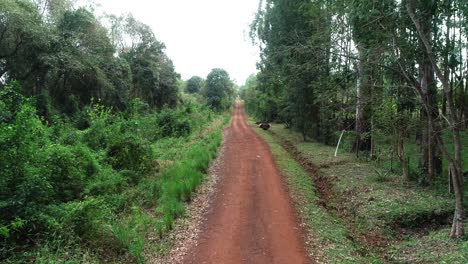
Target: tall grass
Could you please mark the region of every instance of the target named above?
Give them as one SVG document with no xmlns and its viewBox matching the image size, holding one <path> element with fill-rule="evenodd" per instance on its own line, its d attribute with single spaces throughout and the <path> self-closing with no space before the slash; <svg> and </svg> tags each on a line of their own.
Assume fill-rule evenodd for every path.
<svg viewBox="0 0 468 264">
<path fill-rule="evenodd" d="M 218 128 L 200 138 L 199 136 L 194 140 L 178 146 L 179 154 L 176 160 L 162 170 L 158 175 L 143 180 L 136 188 L 137 192 L 126 196 L 135 201 L 142 200 L 144 201 L 136 204 L 137 208 L 147 208 L 143 211 L 134 209 L 127 213 L 126 219 L 120 221 L 116 221 L 112 226 L 112 232 L 118 242 L 120 247 L 131 254 L 137 262 L 144 262 L 145 260 L 142 254 L 146 246 L 146 236 L 154 232 L 160 239 L 174 227 L 174 223 L 177 218 L 184 216 L 186 203 L 190 201 L 194 193 L 203 181 L 209 167 L 210 162 L 215 156 L 218 148 L 221 143 L 222 137 L 220 129 L 222 124 Z"/>
<path fill-rule="evenodd" d="M 187 152 L 184 159 L 175 162 L 173 166 L 162 173 L 161 178 L 161 184 L 157 209 L 156 210 L 157 214 L 161 217 L 162 221 L 158 226 L 157 232 L 161 235 L 166 231 L 172 229 L 174 220 L 178 217 L 182 216 L 184 212 L 184 202 L 190 201 L 193 193 L 202 182 L 204 177 L 204 173 L 206 173 L 211 159 L 215 156 L 217 149 L 221 142 L 221 131 L 214 131 L 202 140 L 192 146 Z"/>
</svg>

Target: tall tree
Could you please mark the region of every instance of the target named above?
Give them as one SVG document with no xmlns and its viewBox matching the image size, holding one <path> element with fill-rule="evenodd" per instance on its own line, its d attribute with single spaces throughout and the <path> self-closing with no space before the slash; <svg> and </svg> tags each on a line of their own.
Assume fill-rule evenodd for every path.
<svg viewBox="0 0 468 264">
<path fill-rule="evenodd" d="M 203 80 L 201 77 L 197 76 L 192 76 L 187 82 L 186 87 L 186 91 L 189 93 L 197 93 L 201 91 Z"/>
<path fill-rule="evenodd" d="M 233 84 L 230 78 L 228 73 L 224 69 L 214 68 L 208 75 L 206 79 L 206 83 L 205 96 L 207 100 L 208 105 L 213 109 L 220 111 L 227 109 L 230 105 L 233 98 Z"/>
</svg>

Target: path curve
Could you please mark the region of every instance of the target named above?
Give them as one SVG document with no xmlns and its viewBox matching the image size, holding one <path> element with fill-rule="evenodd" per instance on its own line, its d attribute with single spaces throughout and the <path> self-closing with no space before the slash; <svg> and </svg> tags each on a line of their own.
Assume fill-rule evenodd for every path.
<svg viewBox="0 0 468 264">
<path fill-rule="evenodd" d="M 217 263 L 229 264 L 252 263 L 258 264 L 267 263 L 285 263 L 300 264 L 309 262 L 304 245 L 299 225 L 291 202 L 267 143 L 255 133 L 253 129 L 247 125 L 243 107 L 240 102 L 236 102 L 236 106 L 233 117 L 225 143 L 224 162 L 221 166 L 220 171 L 223 175 L 210 210 L 207 214 L 200 236 L 196 244 L 185 257 L 183 262 L 188 264 Z"/>
</svg>

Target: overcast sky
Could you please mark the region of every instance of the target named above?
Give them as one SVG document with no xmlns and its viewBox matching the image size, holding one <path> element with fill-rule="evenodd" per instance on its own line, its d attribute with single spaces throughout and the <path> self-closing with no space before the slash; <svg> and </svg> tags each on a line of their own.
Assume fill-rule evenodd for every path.
<svg viewBox="0 0 468 264">
<path fill-rule="evenodd" d="M 258 48 L 251 45 L 251 41 L 248 36 L 249 26 L 258 7 L 258 0 L 115 0 L 93 0 L 98 6 L 97 10 L 119 15 L 130 12 L 138 20 L 150 26 L 158 39 L 166 44 L 166 52 L 173 61 L 177 71 L 181 74 L 183 79 L 187 79 L 194 75 L 198 75 L 205 78 L 212 68 L 224 68 L 238 84 L 242 84 L 249 75 L 256 72 L 256 63 L 258 59 Z"/>
</svg>

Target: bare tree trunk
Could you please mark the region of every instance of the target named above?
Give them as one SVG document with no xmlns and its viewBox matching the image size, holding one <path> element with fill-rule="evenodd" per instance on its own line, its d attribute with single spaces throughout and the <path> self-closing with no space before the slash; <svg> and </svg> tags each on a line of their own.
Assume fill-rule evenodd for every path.
<svg viewBox="0 0 468 264">
<path fill-rule="evenodd" d="M 444 94 L 442 97 L 442 104 L 441 111 L 443 115 L 446 115 L 446 108 L 447 110 L 446 103 L 446 98 Z"/>
<path fill-rule="evenodd" d="M 409 181 L 409 176 L 407 159 L 405 158 L 404 141 L 405 143 L 406 129 L 402 127 L 400 127 L 398 133 L 397 151 L 397 155 L 399 160 L 400 166 L 402 169 L 403 178 L 407 181 Z"/>
<path fill-rule="evenodd" d="M 374 132 L 374 120 L 372 116 L 371 120 L 370 129 L 370 145 L 371 143 L 370 150 L 370 158 L 373 159 L 375 158 L 375 140 L 373 132 Z"/>
<path fill-rule="evenodd" d="M 439 131 L 434 130 L 434 121 L 438 118 L 439 114 L 437 102 L 437 89 L 434 75 L 434 68 L 428 55 L 424 54 L 422 57 L 420 64 L 421 80 L 421 88 L 424 96 L 423 100 L 426 106 L 423 110 L 430 110 L 428 111 L 423 111 L 423 117 L 426 123 L 425 130 L 423 134 L 423 143 L 422 147 L 423 151 L 423 168 L 427 175 L 427 179 L 431 184 L 434 180 L 436 174 L 440 174 L 442 170 L 442 164 L 439 152 L 435 143 L 435 138 L 439 132 Z M 434 12 L 433 8 L 427 7 L 421 15 L 422 22 L 420 24 L 421 34 L 423 35 L 430 45 L 432 45 L 432 36 Z M 420 43 L 423 50 L 424 48 L 424 43 Z"/>
<path fill-rule="evenodd" d="M 468 85 L 468 83 L 466 87 L 465 84 L 464 76 L 461 76 L 460 79 L 460 92 L 459 96 L 460 108 L 459 114 L 461 121 L 461 128 L 466 128 L 467 120 L 466 110 L 467 110 L 466 104 L 468 103 L 466 99 L 466 88 Z"/>
<path fill-rule="evenodd" d="M 369 129 L 369 123 L 367 119 L 365 111 L 367 107 L 368 101 L 366 90 L 368 89 L 369 82 L 368 78 L 368 74 L 366 70 L 367 55 L 365 54 L 366 50 L 362 45 L 357 45 L 359 55 L 358 68 L 357 91 L 356 114 L 355 129 L 356 137 L 353 146 L 353 151 L 358 155 L 360 150 L 369 150 L 370 144 L 369 135 L 364 135 Z"/>
<path fill-rule="evenodd" d="M 423 135 L 422 144 L 423 154 L 422 156 L 423 160 L 422 162 L 424 171 L 427 175 L 427 179 L 431 182 L 433 181 L 435 173 L 434 164 L 434 146 L 433 137 L 434 133 L 433 126 L 433 119 L 435 119 L 434 110 L 435 105 L 433 104 L 434 92 L 433 86 L 435 85 L 434 80 L 434 74 L 432 66 L 427 58 L 425 58 L 422 64 L 421 69 L 422 80 L 421 78 L 421 86 L 424 97 L 423 99 L 425 104 L 427 105 L 430 111 L 427 113 L 424 108 L 422 114 L 423 121 L 426 125 L 422 134 Z"/>
</svg>

